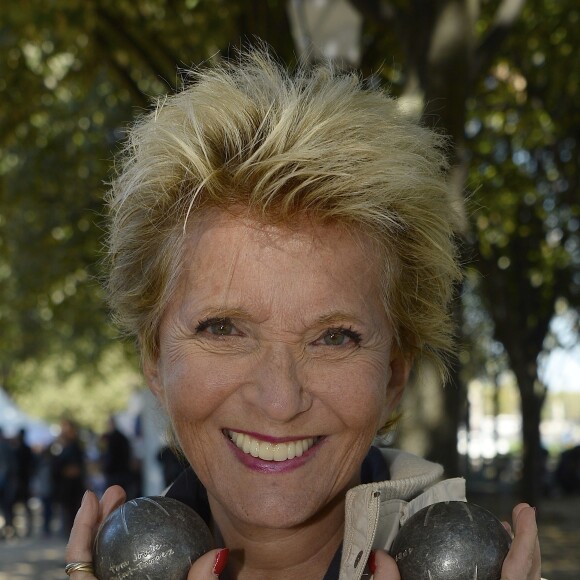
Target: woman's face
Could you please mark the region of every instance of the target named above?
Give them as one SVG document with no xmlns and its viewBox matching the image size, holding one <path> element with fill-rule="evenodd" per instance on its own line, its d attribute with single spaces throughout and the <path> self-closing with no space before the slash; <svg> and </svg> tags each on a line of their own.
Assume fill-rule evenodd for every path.
<svg viewBox="0 0 580 580">
<path fill-rule="evenodd" d="M 379 289 L 378 260 L 369 239 L 333 225 L 315 225 L 307 221 L 292 229 L 265 225 L 250 218 L 215 211 L 207 214 L 188 235 L 186 254 L 178 289 L 163 316 L 159 331 L 159 356 L 145 363 L 145 372 L 150 386 L 168 412 L 185 455 L 208 490 L 210 500 L 234 520 L 265 527 L 288 528 L 306 521 L 358 482 L 360 466 L 378 429 L 384 424 L 398 402 L 408 374 L 408 365 L 394 347 L 392 332 L 382 306 Z"/>
</svg>

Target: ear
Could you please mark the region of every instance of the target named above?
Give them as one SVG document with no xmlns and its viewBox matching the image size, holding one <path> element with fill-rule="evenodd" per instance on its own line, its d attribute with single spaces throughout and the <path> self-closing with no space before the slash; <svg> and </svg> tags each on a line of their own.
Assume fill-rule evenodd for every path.
<svg viewBox="0 0 580 580">
<path fill-rule="evenodd" d="M 165 408 L 165 391 L 161 379 L 159 369 L 159 360 L 157 356 L 154 357 L 145 355 L 143 358 L 142 363 L 143 372 L 147 385 L 162 407 Z"/>
<path fill-rule="evenodd" d="M 393 346 L 390 364 L 391 375 L 387 386 L 386 401 L 387 416 L 391 416 L 399 404 L 403 395 L 406 386 L 409 378 L 413 362 L 412 356 L 404 353 L 397 347 Z"/>
</svg>

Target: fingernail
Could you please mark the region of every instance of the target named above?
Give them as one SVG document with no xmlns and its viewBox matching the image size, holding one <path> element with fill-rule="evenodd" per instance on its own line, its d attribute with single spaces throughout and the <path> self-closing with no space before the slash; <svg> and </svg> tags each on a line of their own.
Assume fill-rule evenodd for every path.
<svg viewBox="0 0 580 580">
<path fill-rule="evenodd" d="M 371 551 L 369 556 L 368 563 L 368 567 L 371 574 L 374 574 L 376 570 L 376 563 L 375 561 L 376 557 L 376 553 L 375 551 Z"/>
<path fill-rule="evenodd" d="M 229 554 L 229 549 L 223 548 L 218 551 L 212 572 L 217 577 L 222 573 L 226 566 L 228 560 Z"/>
<path fill-rule="evenodd" d="M 84 504 L 89 492 L 89 490 L 86 490 L 84 494 L 81 502 L 81 507 Z"/>
</svg>

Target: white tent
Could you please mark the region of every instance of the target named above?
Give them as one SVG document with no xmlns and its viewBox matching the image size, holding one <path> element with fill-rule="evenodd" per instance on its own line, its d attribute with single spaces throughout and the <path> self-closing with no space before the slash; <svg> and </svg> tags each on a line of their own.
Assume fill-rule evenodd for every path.
<svg viewBox="0 0 580 580">
<path fill-rule="evenodd" d="M 26 440 L 29 445 L 42 446 L 49 444 L 55 437 L 54 429 L 50 425 L 43 421 L 30 416 L 20 409 L 2 388 L 0 388 L 0 428 L 5 437 L 13 437 L 23 428 L 26 433 Z"/>
</svg>

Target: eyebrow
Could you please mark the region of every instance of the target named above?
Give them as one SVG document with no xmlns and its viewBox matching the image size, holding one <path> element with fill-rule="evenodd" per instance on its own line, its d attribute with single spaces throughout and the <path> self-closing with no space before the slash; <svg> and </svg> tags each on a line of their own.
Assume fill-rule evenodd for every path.
<svg viewBox="0 0 580 580">
<path fill-rule="evenodd" d="M 321 316 L 316 320 L 315 325 L 320 326 L 331 326 L 347 322 L 351 323 L 364 324 L 363 320 L 361 320 L 358 316 L 344 312 L 340 311 L 332 311 L 331 313 L 325 314 Z"/>
<path fill-rule="evenodd" d="M 206 308 L 199 314 L 199 318 L 205 319 L 212 318 L 218 319 L 235 318 L 240 318 L 251 319 L 252 317 L 248 311 L 242 308 L 232 307 L 221 307 L 218 306 L 214 307 L 210 307 Z"/>
<path fill-rule="evenodd" d="M 197 317 L 202 320 L 213 319 L 237 319 L 254 320 L 254 317 L 245 309 L 240 307 L 216 306 L 209 306 L 201 311 Z M 352 324 L 364 325 L 364 321 L 359 317 L 354 314 L 338 310 L 335 310 L 320 316 L 314 320 L 312 324 L 308 324 L 309 328 L 324 327 L 332 327 L 347 323 Z"/>
</svg>

